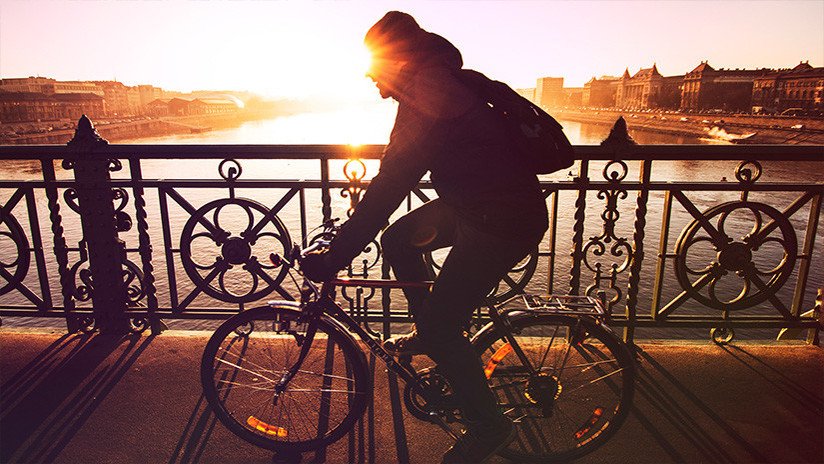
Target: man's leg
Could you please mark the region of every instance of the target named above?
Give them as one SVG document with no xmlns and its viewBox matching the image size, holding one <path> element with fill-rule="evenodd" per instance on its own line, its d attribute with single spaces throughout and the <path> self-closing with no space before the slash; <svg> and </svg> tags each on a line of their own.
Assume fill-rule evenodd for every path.
<svg viewBox="0 0 824 464">
<path fill-rule="evenodd" d="M 384 257 L 390 264 L 398 280 L 413 281 L 433 280 L 434 276 L 430 267 L 424 260 L 424 253 L 449 246 L 453 243 L 455 232 L 455 213 L 438 198 L 425 204 L 401 217 L 385 230 L 381 237 L 381 243 Z M 404 289 L 413 317 L 430 293 L 425 289 Z"/>
<path fill-rule="evenodd" d="M 513 241 L 489 234 L 463 222 L 458 222 L 455 244 L 443 265 L 431 294 L 416 319 L 418 334 L 428 354 L 438 365 L 440 370 L 448 379 L 461 405 L 465 417 L 472 422 L 488 423 L 501 419 L 495 395 L 489 390 L 480 360 L 463 332 L 468 323 L 474 309 L 481 305 L 488 294 L 506 273 L 534 248 L 539 239 Z"/>
</svg>

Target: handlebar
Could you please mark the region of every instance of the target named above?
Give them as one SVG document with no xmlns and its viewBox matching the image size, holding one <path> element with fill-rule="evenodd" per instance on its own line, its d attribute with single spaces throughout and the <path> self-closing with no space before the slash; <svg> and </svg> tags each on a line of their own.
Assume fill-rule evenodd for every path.
<svg viewBox="0 0 824 464">
<path fill-rule="evenodd" d="M 284 265 L 294 269 L 296 264 L 300 263 L 300 260 L 309 254 L 329 247 L 340 226 L 337 225 L 338 218 L 326 220 L 319 228 L 323 231 L 311 240 L 308 246 L 304 248 L 300 248 L 297 244 L 291 250 L 287 252 L 287 256 L 283 257 L 275 253 L 270 253 L 269 258 L 272 264 L 277 267 Z"/>
</svg>

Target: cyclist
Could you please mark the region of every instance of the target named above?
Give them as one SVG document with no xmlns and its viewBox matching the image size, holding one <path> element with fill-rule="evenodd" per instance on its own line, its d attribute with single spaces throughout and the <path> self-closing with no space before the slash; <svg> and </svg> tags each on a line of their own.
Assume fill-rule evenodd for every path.
<svg viewBox="0 0 824 464">
<path fill-rule="evenodd" d="M 416 328 L 413 332 L 386 341 L 396 352 L 426 353 L 449 380 L 467 425 L 459 440 L 444 455 L 443 462 L 483 462 L 514 439 L 514 424 L 498 409 L 496 398 L 488 387 L 479 358 L 464 333 L 472 313 L 509 270 L 535 248 L 548 227 L 546 205 L 536 176 L 530 169 L 515 160 L 503 128 L 487 105 L 457 80 L 453 73 L 463 66 L 461 54 L 447 39 L 422 29 L 411 15 L 391 10 L 366 33 L 365 43 L 374 57 L 369 74 L 383 97 L 398 101 L 397 118 L 379 170 L 352 216 L 342 227 L 327 252 L 308 256 L 301 264 L 305 275 L 316 282 L 330 279 L 364 249 L 427 171 L 439 197 L 404 215 L 385 230 L 381 238 L 384 255 L 399 280 L 425 280 L 433 278 L 422 256 L 429 251 L 452 246 L 431 290 L 410 290 L 406 293 Z"/>
</svg>

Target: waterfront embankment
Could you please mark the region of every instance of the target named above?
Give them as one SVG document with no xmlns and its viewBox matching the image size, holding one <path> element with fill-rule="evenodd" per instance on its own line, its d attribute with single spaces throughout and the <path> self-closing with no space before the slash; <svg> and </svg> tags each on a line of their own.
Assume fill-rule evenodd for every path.
<svg viewBox="0 0 824 464">
<path fill-rule="evenodd" d="M 244 122 L 274 117 L 269 112 L 262 112 L 242 111 L 229 113 L 172 117 L 140 117 L 125 119 L 102 119 L 93 121 L 98 132 L 102 137 L 110 142 L 118 142 L 147 137 L 201 133 L 217 129 L 226 129 L 240 126 Z M 0 144 L 20 145 L 63 144 L 67 143 L 74 136 L 74 123 L 68 122 L 59 125 L 55 123 L 39 123 L 32 129 L 38 132 L 16 134 L 12 136 L 8 134 L 0 135 Z"/>
<path fill-rule="evenodd" d="M 732 114 L 691 114 L 687 113 L 615 110 L 550 109 L 551 114 L 558 119 L 589 124 L 613 125 L 619 116 L 623 116 L 630 131 L 637 130 L 673 135 L 680 135 L 718 140 L 720 142 L 742 142 L 758 144 L 824 144 L 824 118 L 810 118 Z"/>
</svg>

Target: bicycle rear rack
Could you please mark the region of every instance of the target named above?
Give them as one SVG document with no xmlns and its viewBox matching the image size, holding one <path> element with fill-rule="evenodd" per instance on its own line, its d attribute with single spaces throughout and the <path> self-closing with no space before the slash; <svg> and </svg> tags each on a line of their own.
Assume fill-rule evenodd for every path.
<svg viewBox="0 0 824 464">
<path fill-rule="evenodd" d="M 605 308 L 604 302 L 600 299 L 592 296 L 523 294 L 522 298 L 527 310 L 555 314 L 578 315 L 585 315 L 599 317 L 608 317 Z"/>
</svg>

